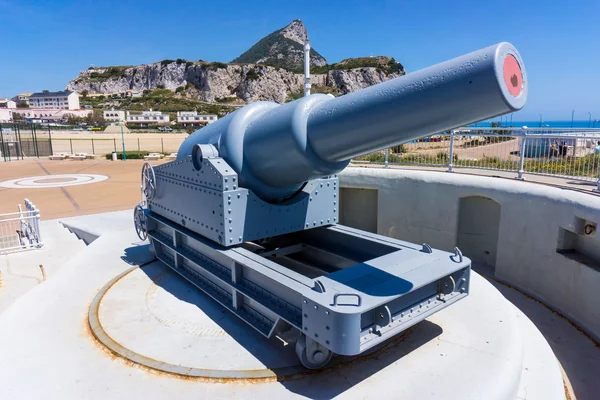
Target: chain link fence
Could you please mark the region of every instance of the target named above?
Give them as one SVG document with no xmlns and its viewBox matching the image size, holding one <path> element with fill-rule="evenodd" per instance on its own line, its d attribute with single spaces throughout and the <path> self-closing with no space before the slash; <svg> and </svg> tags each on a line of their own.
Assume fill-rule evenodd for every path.
<svg viewBox="0 0 600 400">
<path fill-rule="evenodd" d="M 125 136 L 124 140 L 115 138 L 52 138 L 52 145 L 54 154 L 65 153 L 71 154 L 82 153 L 93 154 L 97 156 L 103 156 L 113 152 L 122 152 L 124 146 L 126 151 L 141 151 L 156 152 L 164 154 L 176 153 L 185 138 L 177 137 L 134 138 L 129 138 Z"/>
</svg>

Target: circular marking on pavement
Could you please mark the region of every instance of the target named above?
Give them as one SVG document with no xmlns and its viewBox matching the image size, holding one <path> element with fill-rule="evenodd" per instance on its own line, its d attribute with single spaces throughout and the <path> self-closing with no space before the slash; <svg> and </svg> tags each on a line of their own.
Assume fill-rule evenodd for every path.
<svg viewBox="0 0 600 400">
<path fill-rule="evenodd" d="M 28 189 L 45 188 L 51 188 L 73 186 L 95 183 L 108 179 L 108 177 L 104 175 L 90 174 L 62 174 L 60 175 L 56 175 L 38 176 L 22 178 L 0 182 L 0 187 L 11 188 L 24 188 Z"/>
<path fill-rule="evenodd" d="M 184 291 L 181 285 L 185 281 L 161 263 L 150 262 L 143 265 L 143 273 L 139 267 L 127 269 L 107 283 L 95 296 L 88 311 L 88 324 L 95 339 L 114 354 L 141 366 L 176 376 L 202 379 L 211 382 L 242 381 L 267 382 L 296 379 L 338 368 L 361 368 L 356 363 L 380 363 L 379 358 L 385 354 L 398 353 L 399 359 L 406 351 L 400 343 L 411 333 L 411 327 L 383 344 L 356 357 L 337 356 L 323 369 L 313 371 L 305 369 L 295 357 L 282 363 L 267 359 L 278 358 L 283 350 L 274 344 L 270 355 L 266 354 L 269 349 L 249 338 L 246 344 L 259 359 L 249 364 L 238 362 L 234 341 L 229 335 L 238 329 L 225 320 L 231 318 L 237 322 L 237 317 L 231 315 L 197 289 L 189 286 Z M 213 352 L 219 353 L 222 346 L 232 348 L 229 357 L 222 352 L 223 362 L 217 366 L 210 359 Z M 206 349 L 202 356 L 183 361 L 182 354 L 193 352 L 197 342 Z M 201 310 L 190 312 L 200 304 L 187 303 L 197 295 L 206 298 Z M 153 352 L 158 347 L 165 347 L 169 350 L 166 357 L 156 357 L 157 353 Z M 252 335 L 252 328 L 239 321 L 242 330 L 245 335 Z M 223 329 L 216 328 L 221 324 L 229 328 Z M 261 364 L 262 368 L 256 368 L 255 363 Z M 204 310 L 213 315 L 208 316 Z"/>
<path fill-rule="evenodd" d="M 33 181 L 33 183 L 59 183 L 76 181 L 78 179 L 76 178 L 48 178 L 44 179 L 41 179 Z"/>
</svg>

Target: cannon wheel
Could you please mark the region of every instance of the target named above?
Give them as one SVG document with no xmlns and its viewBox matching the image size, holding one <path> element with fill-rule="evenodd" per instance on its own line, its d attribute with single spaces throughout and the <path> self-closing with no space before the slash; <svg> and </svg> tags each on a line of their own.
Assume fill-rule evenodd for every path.
<svg viewBox="0 0 600 400">
<path fill-rule="evenodd" d="M 153 168 L 150 163 L 146 162 L 143 166 L 141 180 L 142 178 L 142 190 L 147 201 L 149 201 L 153 199 L 156 193 L 156 180 Z"/>
<path fill-rule="evenodd" d="M 139 238 L 143 241 L 147 239 L 147 223 L 146 216 L 142 207 L 139 205 L 134 208 L 134 223 L 136 232 Z"/>
<path fill-rule="evenodd" d="M 325 366 L 331 359 L 334 353 L 317 342 L 309 338 L 302 334 L 296 343 L 296 353 L 304 367 L 308 369 L 319 369 Z"/>
</svg>

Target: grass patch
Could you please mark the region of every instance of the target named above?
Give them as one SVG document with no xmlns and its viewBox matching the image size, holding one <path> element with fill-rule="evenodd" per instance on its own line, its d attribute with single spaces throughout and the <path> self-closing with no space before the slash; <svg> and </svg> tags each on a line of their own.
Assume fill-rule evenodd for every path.
<svg viewBox="0 0 600 400">
<path fill-rule="evenodd" d="M 127 159 L 143 159 L 145 155 L 146 156 L 150 154 L 150 152 L 148 151 L 126 151 Z M 123 158 L 123 152 L 117 152 L 117 158 L 120 160 L 124 159 Z M 105 155 L 107 160 L 111 160 L 112 158 L 112 152 Z"/>
</svg>

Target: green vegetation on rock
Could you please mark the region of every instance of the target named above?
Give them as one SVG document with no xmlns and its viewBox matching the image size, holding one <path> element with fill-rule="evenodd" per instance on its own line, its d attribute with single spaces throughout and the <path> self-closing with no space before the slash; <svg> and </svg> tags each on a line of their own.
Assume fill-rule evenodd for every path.
<svg viewBox="0 0 600 400">
<path fill-rule="evenodd" d="M 97 81 L 99 82 L 109 80 L 109 79 L 125 77 L 126 75 L 125 71 L 128 67 L 117 66 L 115 67 L 108 67 L 105 71 L 101 72 L 91 72 L 88 76 L 89 81 Z"/>
</svg>

